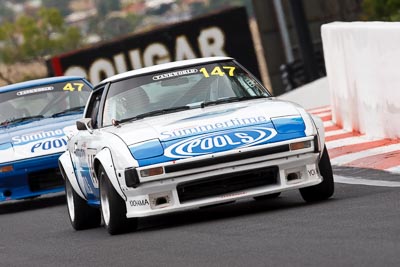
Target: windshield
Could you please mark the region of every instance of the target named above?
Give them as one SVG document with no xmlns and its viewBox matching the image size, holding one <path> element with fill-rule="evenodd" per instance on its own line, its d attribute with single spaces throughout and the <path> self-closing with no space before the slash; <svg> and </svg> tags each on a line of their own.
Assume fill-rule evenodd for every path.
<svg viewBox="0 0 400 267">
<path fill-rule="evenodd" d="M 70 81 L 26 88 L 1 93 L 0 98 L 0 126 L 3 126 L 15 123 L 51 117 L 57 117 L 82 113 L 87 100 L 92 89 L 82 80 L 77 80 L 75 81 Z"/>
<path fill-rule="evenodd" d="M 237 101 L 270 96 L 269 92 L 249 73 L 233 61 L 225 61 L 209 64 L 192 66 L 130 78 L 124 80 L 111 83 L 104 107 L 103 118 L 103 126 L 109 126 L 113 123 L 150 116 L 159 115 L 172 112 L 176 112 L 192 108 L 205 108 L 209 105 L 217 105 Z"/>
</svg>

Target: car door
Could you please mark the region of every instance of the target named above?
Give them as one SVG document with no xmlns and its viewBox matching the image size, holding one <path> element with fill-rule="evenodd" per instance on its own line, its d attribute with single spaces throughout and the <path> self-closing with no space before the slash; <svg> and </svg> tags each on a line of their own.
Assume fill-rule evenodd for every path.
<svg viewBox="0 0 400 267">
<path fill-rule="evenodd" d="M 99 184 L 93 166 L 93 161 L 97 153 L 101 148 L 101 132 L 98 127 L 98 116 L 102 97 L 103 89 L 101 88 L 93 92 L 89 101 L 85 117 L 87 118 L 91 118 L 91 123 L 92 129 L 88 130 L 80 130 L 77 136 L 71 140 L 73 144 L 73 154 L 75 165 L 76 174 L 78 179 L 78 182 L 81 188 L 89 202 L 97 202 L 99 198 Z"/>
</svg>

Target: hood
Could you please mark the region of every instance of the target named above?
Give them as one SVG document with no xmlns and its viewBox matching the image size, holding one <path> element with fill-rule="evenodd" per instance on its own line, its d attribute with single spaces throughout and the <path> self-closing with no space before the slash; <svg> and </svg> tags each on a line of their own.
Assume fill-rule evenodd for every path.
<svg viewBox="0 0 400 267">
<path fill-rule="evenodd" d="M 150 159 L 149 164 L 154 164 L 154 158 L 159 157 L 160 162 L 179 159 L 224 151 L 241 147 L 245 147 L 286 140 L 305 136 L 305 124 L 298 107 L 292 103 L 271 99 L 255 100 L 212 106 L 174 113 L 163 116 L 152 117 L 130 123 L 125 124 L 118 128 L 112 127 L 111 131 L 121 137 L 129 147 L 135 159 L 142 160 L 142 165 Z"/>
<path fill-rule="evenodd" d="M 68 138 L 77 132 L 75 121 L 83 115 L 79 114 L 80 115 L 67 116 L 52 118 L 48 118 L 32 121 L 9 125 L 4 127 L 0 127 L 0 163 L 9 162 L 13 161 L 58 153 L 65 151 Z"/>
<path fill-rule="evenodd" d="M 122 138 L 128 145 L 156 138 L 160 139 L 160 141 L 170 141 L 182 138 L 186 138 L 192 135 L 217 131 L 228 129 L 267 123 L 273 118 L 285 117 L 290 116 L 301 117 L 298 107 L 292 103 L 279 100 L 270 99 L 264 100 L 265 99 L 220 105 L 212 106 L 173 113 L 162 116 L 151 117 L 125 124 L 118 128 L 113 127 L 106 130 L 116 134 Z"/>
</svg>

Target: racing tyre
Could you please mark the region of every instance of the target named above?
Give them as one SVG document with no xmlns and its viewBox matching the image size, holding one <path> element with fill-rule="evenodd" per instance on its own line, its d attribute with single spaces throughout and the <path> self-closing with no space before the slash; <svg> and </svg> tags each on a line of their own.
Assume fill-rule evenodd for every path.
<svg viewBox="0 0 400 267">
<path fill-rule="evenodd" d="M 66 192 L 66 196 L 68 211 L 71 224 L 75 230 L 81 230 L 93 228 L 100 226 L 101 222 L 101 217 L 100 210 L 96 208 L 91 207 L 75 192 L 70 183 L 68 179 L 66 179 L 65 188 Z"/>
<path fill-rule="evenodd" d="M 126 208 L 125 203 L 121 197 L 116 191 L 110 181 L 103 167 L 101 165 L 99 170 L 100 188 L 100 195 L 101 209 L 105 227 L 111 235 L 119 234 L 128 232 L 136 229 L 137 225 L 137 219 L 128 219 L 126 216 Z"/>
<path fill-rule="evenodd" d="M 333 195 L 334 191 L 334 182 L 332 169 L 328 152 L 325 145 L 321 158 L 319 162 L 319 171 L 323 178 L 323 180 L 320 184 L 313 186 L 300 189 L 301 197 L 307 202 L 313 202 L 325 200 L 329 198 Z"/>
<path fill-rule="evenodd" d="M 253 198 L 257 201 L 261 201 L 265 200 L 278 198 L 281 194 L 281 192 L 277 192 L 279 193 L 267 194 L 269 195 L 263 195 L 255 197 Z"/>
</svg>

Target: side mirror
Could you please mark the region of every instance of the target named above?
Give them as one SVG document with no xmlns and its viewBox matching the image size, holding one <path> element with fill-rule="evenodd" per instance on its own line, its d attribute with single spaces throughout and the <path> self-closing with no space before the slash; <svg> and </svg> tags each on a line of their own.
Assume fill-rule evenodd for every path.
<svg viewBox="0 0 400 267">
<path fill-rule="evenodd" d="M 86 130 L 90 132 L 91 133 L 93 132 L 92 123 L 92 122 L 91 118 L 84 118 L 76 121 L 76 125 L 78 130 L 81 131 Z"/>
</svg>

